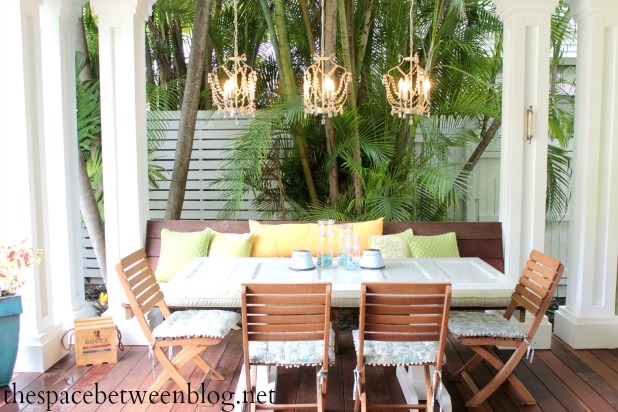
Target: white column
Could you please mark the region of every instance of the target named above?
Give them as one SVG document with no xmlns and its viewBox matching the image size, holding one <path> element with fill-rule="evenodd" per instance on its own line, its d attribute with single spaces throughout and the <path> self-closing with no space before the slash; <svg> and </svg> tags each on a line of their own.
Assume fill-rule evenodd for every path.
<svg viewBox="0 0 618 412">
<path fill-rule="evenodd" d="M 78 185 L 78 147 L 76 117 L 75 74 L 75 35 L 82 4 L 82 0 L 45 0 L 41 9 L 42 53 L 45 69 L 42 73 L 45 135 L 46 143 L 46 173 L 49 187 L 53 189 L 53 196 L 49 197 L 47 206 L 52 217 L 49 222 L 51 242 L 49 254 L 53 256 L 51 263 L 56 315 L 60 323 L 64 323 L 65 329 L 73 328 L 73 318 L 94 316 L 92 307 L 85 302 L 82 266 L 79 198 Z"/>
<path fill-rule="evenodd" d="M 573 157 L 573 178 L 572 207 L 569 237 L 569 275 L 566 306 L 561 307 L 556 314 L 555 333 L 574 348 L 615 348 L 618 344 L 618 317 L 616 313 L 616 300 L 618 249 L 618 129 L 618 114 L 618 3 L 614 0 L 569 0 L 572 14 L 578 24 L 577 55 L 577 82 L 575 116 L 575 131 Z"/>
<path fill-rule="evenodd" d="M 499 201 L 499 218 L 503 225 L 503 233 L 505 260 L 505 274 L 512 279 L 518 279 L 532 248 L 543 250 L 545 234 L 545 206 L 547 179 L 548 112 L 550 44 L 550 28 L 551 16 L 558 4 L 558 0 L 493 0 L 504 25 L 502 119 L 500 196 Z M 534 112 L 533 137 L 529 144 L 526 138 L 526 111 L 531 105 Z"/>
<path fill-rule="evenodd" d="M 105 223 L 108 287 L 110 313 L 121 330 L 125 343 L 145 342 L 137 323 L 125 321 L 121 303 L 123 293 L 114 268 L 121 258 L 144 246 L 146 221 L 148 217 L 147 143 L 146 122 L 145 75 L 145 23 L 155 0 L 92 0 L 91 5 L 99 19 L 99 51 L 103 153 L 103 165 L 105 196 Z"/>
<path fill-rule="evenodd" d="M 47 173 L 49 162 L 46 153 L 51 143 L 46 140 L 43 111 L 41 42 L 40 12 L 41 0 L 0 0 L 0 37 L 12 40 L 5 43 L 5 56 L 11 56 L 9 64 L 0 64 L 0 77 L 7 79 L 0 102 L 0 174 L 3 179 L 3 195 L 0 204 L 0 242 L 19 242 L 26 238 L 36 247 L 44 249 L 41 264 L 30 275 L 21 291 L 24 312 L 21 318 L 20 346 L 15 371 L 43 372 L 64 355 L 59 339 L 65 331 L 54 315 L 53 272 L 58 250 L 54 246 L 55 236 L 51 231 L 52 211 L 48 206 L 53 195 L 67 196 L 57 192 Z"/>
</svg>

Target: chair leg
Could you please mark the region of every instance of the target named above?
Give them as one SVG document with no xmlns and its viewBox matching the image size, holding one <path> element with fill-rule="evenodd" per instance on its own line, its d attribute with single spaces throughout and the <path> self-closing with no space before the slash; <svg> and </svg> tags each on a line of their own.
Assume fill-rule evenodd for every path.
<svg viewBox="0 0 618 412">
<path fill-rule="evenodd" d="M 148 390 L 148 396 L 150 396 L 150 393 L 159 390 L 168 379 L 173 379 L 176 383 L 182 390 L 186 389 L 187 382 L 182 376 L 178 370 L 176 365 L 165 355 L 160 347 L 158 348 L 154 348 L 154 353 L 157 358 L 162 365 L 164 369 L 160 375 L 151 386 Z"/>
<path fill-rule="evenodd" d="M 535 405 L 536 401 L 532 395 L 519 379 L 512 373 L 507 378 L 508 382 L 512 385 L 515 391 L 522 399 L 526 405 Z M 492 347 L 483 347 L 479 346 L 476 349 L 479 353 L 496 371 L 500 371 L 504 368 L 505 364 L 495 353 L 492 349 Z M 517 365 L 516 361 L 515 367 Z M 521 360 L 521 358 L 517 361 Z"/>
<path fill-rule="evenodd" d="M 200 356 L 202 354 L 198 354 L 198 355 L 193 357 L 194 362 L 207 374 L 210 371 L 212 371 L 211 379 L 214 380 L 220 381 L 221 380 L 225 380 L 225 377 L 215 370 L 215 368 L 213 367 Z"/>
<path fill-rule="evenodd" d="M 507 380 L 525 353 L 528 346 L 521 344 L 515 351 L 510 358 L 498 372 L 491 381 L 470 399 L 466 404 L 467 407 L 477 407 L 482 403 L 500 386 Z M 485 347 L 470 347 L 490 363 L 494 362 L 490 359 L 493 357 Z M 527 399 L 526 402 L 537 402 L 530 396 L 531 399 Z"/>
<path fill-rule="evenodd" d="M 424 365 L 425 382 L 426 396 L 427 404 L 426 411 L 431 412 L 433 411 L 433 406 L 434 402 L 433 395 L 433 388 L 432 390 L 433 385 L 431 381 L 431 376 L 430 369 L 429 365 Z"/>
<path fill-rule="evenodd" d="M 338 326 L 339 310 L 337 309 L 331 309 L 331 320 L 332 328 L 335 334 L 334 345 L 334 350 L 337 355 L 339 352 L 339 331 Z"/>
<path fill-rule="evenodd" d="M 459 381 L 461 376 L 463 372 L 467 372 L 472 370 L 478 366 L 478 365 L 482 360 L 482 359 L 479 355 L 475 353 L 475 355 L 465 364 L 456 372 L 451 376 L 450 381 Z"/>
</svg>

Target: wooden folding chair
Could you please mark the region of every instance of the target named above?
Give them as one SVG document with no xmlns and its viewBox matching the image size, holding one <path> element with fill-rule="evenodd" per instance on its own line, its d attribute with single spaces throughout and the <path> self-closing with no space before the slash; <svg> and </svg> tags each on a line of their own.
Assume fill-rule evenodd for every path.
<svg viewBox="0 0 618 412">
<path fill-rule="evenodd" d="M 324 411 L 326 398 L 328 365 L 334 363 L 335 358 L 332 333 L 330 325 L 331 283 L 280 284 L 262 283 L 260 284 L 242 284 L 242 322 L 245 378 L 247 391 L 256 394 L 257 365 L 291 367 L 316 366 L 316 402 L 308 404 L 290 404 L 262 405 L 252 402 L 250 410 L 263 409 L 298 409 L 315 408 L 319 411 Z"/>
<path fill-rule="evenodd" d="M 148 341 L 151 352 L 164 368 L 162 372 L 148 390 L 146 399 L 150 400 L 151 393 L 159 390 L 171 377 L 183 391 L 188 392 L 188 381 L 180 374 L 179 369 L 191 359 L 206 373 L 212 372 L 212 380 L 224 380 L 223 376 L 219 373 L 201 357 L 201 353 L 208 347 L 219 343 L 225 336 L 240 320 L 240 315 L 234 312 L 217 310 L 190 310 L 171 313 L 152 271 L 144 249 L 141 249 L 124 258 L 115 267 L 133 312 Z M 159 308 L 165 320 L 151 331 L 145 314 L 155 306 Z M 182 350 L 171 360 L 166 355 L 162 348 L 169 348 L 175 346 L 183 346 Z"/>
<path fill-rule="evenodd" d="M 466 407 L 475 407 L 480 405 L 499 387 L 507 380 L 527 405 L 535 405 L 536 401 L 520 380 L 511 373 L 525 354 L 533 352 L 532 340 L 551 302 L 552 298 L 565 268 L 560 261 L 533 249 L 530 255 L 519 281 L 512 295 L 510 303 L 502 317 L 494 313 L 478 312 L 452 312 L 449 324 L 449 329 L 460 344 L 467 346 L 476 352 L 472 359 L 452 376 L 452 380 L 463 379 L 475 395 L 466 403 Z M 499 372 L 480 390 L 469 373 L 480 364 L 483 359 Z M 517 307 L 522 307 L 534 317 L 525 332 L 508 321 Z M 493 350 L 493 346 L 511 347 L 515 349 L 505 364 Z"/>
<path fill-rule="evenodd" d="M 357 355 L 357 364 L 354 373 L 354 389 L 355 411 L 361 408 L 363 412 L 370 408 L 375 409 L 424 409 L 432 412 L 435 397 L 440 389 L 451 294 L 451 285 L 447 283 L 403 283 L 378 282 L 361 284 L 361 299 L 359 329 L 353 332 L 353 336 Z M 426 404 L 367 404 L 366 365 L 405 366 L 423 366 L 425 375 Z M 432 379 L 430 368 L 433 364 L 435 371 Z"/>
</svg>

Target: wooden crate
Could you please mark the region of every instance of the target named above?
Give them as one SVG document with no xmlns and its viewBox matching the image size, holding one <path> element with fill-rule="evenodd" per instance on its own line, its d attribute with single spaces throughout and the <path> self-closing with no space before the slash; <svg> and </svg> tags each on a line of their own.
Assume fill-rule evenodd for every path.
<svg viewBox="0 0 618 412">
<path fill-rule="evenodd" d="M 111 317 L 101 317 L 99 318 L 77 319 L 74 322 L 76 357 L 76 362 L 77 366 L 83 366 L 117 362 L 117 336 L 116 327 Z"/>
</svg>

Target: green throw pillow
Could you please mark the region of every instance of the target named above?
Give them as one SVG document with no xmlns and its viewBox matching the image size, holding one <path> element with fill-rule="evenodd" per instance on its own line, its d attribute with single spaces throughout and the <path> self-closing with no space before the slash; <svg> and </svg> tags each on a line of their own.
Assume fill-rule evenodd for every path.
<svg viewBox="0 0 618 412">
<path fill-rule="evenodd" d="M 229 233 L 221 233 L 211 230 L 211 239 L 208 254 L 209 257 L 250 257 L 251 253 L 254 234 L 252 233 L 239 234 Z"/>
<path fill-rule="evenodd" d="M 438 258 L 459 257 L 459 254 L 455 231 L 441 235 L 431 236 L 411 236 L 409 244 L 413 257 L 418 258 Z"/>
<path fill-rule="evenodd" d="M 410 239 L 413 235 L 412 229 L 409 229 L 401 233 L 386 235 L 369 235 L 369 247 L 373 249 L 381 249 L 383 258 L 410 258 L 413 256 L 409 244 Z"/>
<path fill-rule="evenodd" d="M 160 255 L 156 270 L 156 280 L 162 282 L 167 282 L 173 279 L 180 270 L 195 257 L 206 256 L 208 250 L 210 235 L 210 228 L 200 232 L 174 232 L 164 228 L 161 232 L 161 246 Z"/>
</svg>

